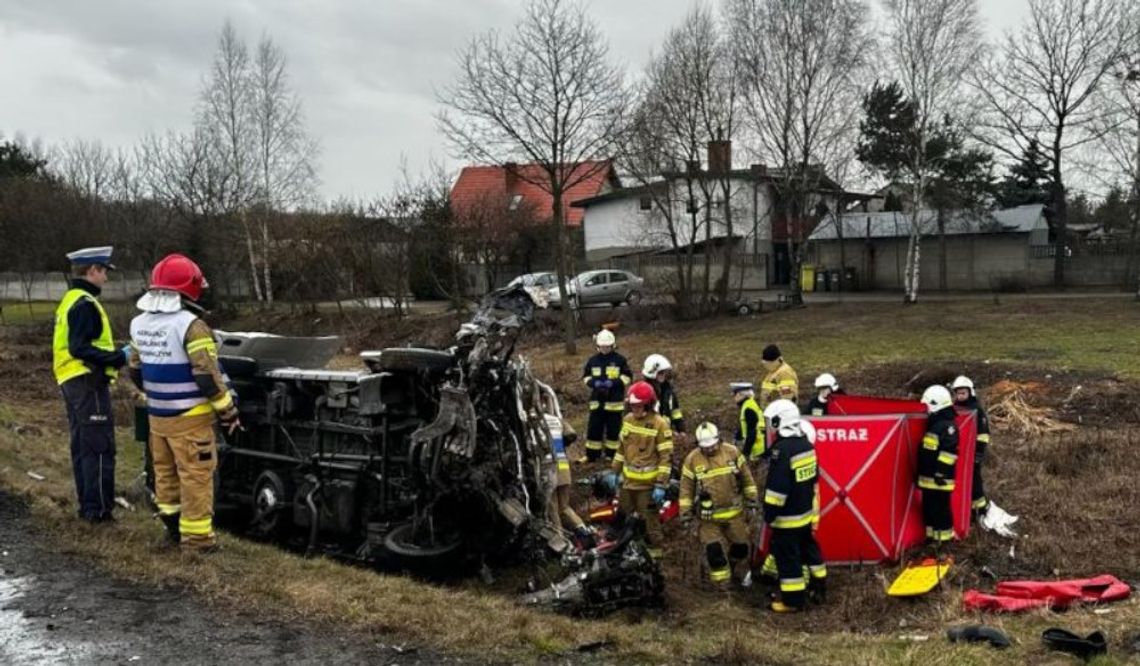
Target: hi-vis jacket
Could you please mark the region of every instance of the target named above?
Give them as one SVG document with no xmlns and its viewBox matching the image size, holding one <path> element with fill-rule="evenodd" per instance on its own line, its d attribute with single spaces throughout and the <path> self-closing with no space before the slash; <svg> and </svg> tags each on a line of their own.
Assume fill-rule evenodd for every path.
<svg viewBox="0 0 1140 666">
<path fill-rule="evenodd" d="M 184 309 L 173 312 L 144 312 L 131 321 L 132 352 L 130 360 L 132 376 L 146 394 L 148 413 L 155 417 L 175 417 L 207 415 L 216 412 L 225 419 L 236 409 L 217 361 L 217 348 L 210 328 L 193 313 Z"/>
<path fill-rule="evenodd" d="M 920 447 L 917 464 L 917 486 L 923 489 L 950 492 L 955 489 L 955 472 L 958 455 L 958 447 L 959 437 L 955 422 L 956 413 L 953 407 L 948 407 L 932 414 L 928 417 L 927 428 Z"/>
<path fill-rule="evenodd" d="M 727 521 L 740 516 L 743 510 L 743 499 L 758 499 L 757 487 L 745 458 L 736 447 L 722 442 L 710 456 L 698 447 L 688 454 L 682 466 L 679 501 L 680 513 L 685 514 L 692 509 L 695 499 L 701 505 L 706 498 L 710 506 L 701 506 L 701 517 L 715 521 Z"/>
<path fill-rule="evenodd" d="M 818 478 L 816 455 L 811 442 L 805 436 L 781 437 L 772 445 L 766 489 L 763 500 L 765 521 L 774 529 L 794 529 L 804 527 L 818 521 L 817 482 Z"/>
<path fill-rule="evenodd" d="M 736 434 L 736 440 L 739 444 L 742 451 L 747 458 L 754 461 L 763 457 L 766 452 L 766 448 L 764 420 L 762 411 L 754 397 L 749 397 L 741 401 L 739 415 L 739 428 Z"/>
<path fill-rule="evenodd" d="M 632 379 L 632 373 L 624 356 L 614 351 L 605 354 L 596 353 L 587 360 L 583 372 L 583 381 L 590 390 L 589 402 L 589 410 L 603 409 L 607 411 L 623 412 L 625 392 Z"/>
<path fill-rule="evenodd" d="M 647 410 L 641 419 L 632 414 L 625 415 L 619 439 L 619 446 L 612 463 L 613 471 L 623 473 L 623 487 L 630 489 L 648 489 L 658 485 L 665 485 L 668 481 L 672 464 L 671 458 L 673 449 L 672 431 L 667 420 L 654 412 Z"/>
<path fill-rule="evenodd" d="M 761 383 L 758 401 L 761 411 L 774 401 L 780 399 L 787 399 L 794 402 L 798 402 L 798 378 L 793 368 L 785 362 L 781 362 L 777 369 L 767 375 Z"/>
</svg>

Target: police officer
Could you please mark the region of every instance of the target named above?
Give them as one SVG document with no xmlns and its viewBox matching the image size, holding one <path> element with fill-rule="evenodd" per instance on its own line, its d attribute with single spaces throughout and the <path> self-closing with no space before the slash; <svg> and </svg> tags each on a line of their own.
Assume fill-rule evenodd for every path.
<svg viewBox="0 0 1140 666">
<path fill-rule="evenodd" d="M 71 285 L 56 309 L 52 347 L 54 376 L 61 388 L 69 424 L 72 468 L 76 489 L 79 517 L 91 523 L 113 521 L 115 456 L 114 423 L 109 387 L 126 361 L 126 352 L 115 348 L 110 321 L 98 298 L 114 267 L 111 261 L 113 247 L 105 246 L 80 249 L 66 255 L 71 264 Z"/>
<path fill-rule="evenodd" d="M 149 417 L 150 447 L 155 475 L 155 498 L 169 544 L 180 544 L 185 551 L 212 552 L 218 548 L 213 526 L 213 473 L 218 463 L 214 426 L 216 419 L 231 433 L 240 426 L 238 412 L 217 361 L 217 348 L 211 329 L 199 316 L 204 312 L 198 302 L 207 283 L 198 265 L 184 255 L 170 254 L 156 264 L 152 272 L 149 291 L 137 302 L 142 313 L 131 322 L 132 348 L 130 357 L 131 379 L 145 391 Z"/>
<path fill-rule="evenodd" d="M 764 427 L 762 411 L 756 401 L 753 384 L 749 382 L 734 382 L 729 385 L 738 408 L 738 429 L 734 436 L 734 441 L 748 461 L 757 461 L 766 453 L 766 442 L 764 436 Z"/>
<path fill-rule="evenodd" d="M 770 548 L 779 576 L 780 598 L 771 604 L 771 610 L 780 613 L 798 612 L 805 606 L 805 591 L 820 602 L 825 598 L 827 570 L 813 533 L 819 514 L 817 489 L 818 471 L 814 448 L 795 402 L 781 399 L 773 402 L 765 409 L 764 416 L 775 437 L 770 455 L 768 476 L 763 502 L 765 520 L 772 529 Z"/>
<path fill-rule="evenodd" d="M 620 442 L 612 463 L 612 470 L 621 474 L 622 482 L 619 502 L 622 512 L 636 512 L 645 520 L 649 555 L 655 559 L 662 557 L 663 535 L 657 512 L 650 509 L 651 504 L 658 506 L 662 504 L 672 467 L 673 439 L 668 421 L 652 410 L 657 398 L 651 386 L 645 381 L 638 381 L 629 388 L 628 399 L 630 411 L 624 418 L 620 435 Z"/>
<path fill-rule="evenodd" d="M 942 385 L 932 385 L 924 391 L 921 400 L 926 406 L 928 413 L 926 429 L 919 452 L 917 464 L 917 485 L 921 493 L 923 518 L 928 543 L 937 547 L 954 539 L 953 520 L 951 509 L 951 494 L 954 489 L 959 437 L 955 422 L 956 415 L 952 397 L 948 389 Z"/>
<path fill-rule="evenodd" d="M 816 378 L 814 382 L 816 393 L 809 402 L 807 407 L 806 414 L 813 416 L 827 416 L 830 402 L 830 397 L 835 394 L 841 393 L 840 387 L 836 378 L 831 373 L 823 373 Z"/>
<path fill-rule="evenodd" d="M 674 436 L 685 433 L 684 416 L 672 382 L 673 376 L 673 367 L 668 358 L 659 354 L 651 354 L 645 359 L 642 370 L 643 378 L 651 384 L 657 396 L 657 412 L 661 415 L 670 420 Z"/>
<path fill-rule="evenodd" d="M 692 521 L 694 512 L 700 521 L 698 536 L 705 553 L 710 581 L 721 586 L 726 585 L 734 573 L 740 581 L 747 572 L 739 570 L 749 557 L 749 527 L 745 512 L 759 509 L 757 487 L 745 458 L 735 446 L 721 442 L 717 427 L 708 421 L 696 427 L 695 434 L 698 446 L 687 455 L 682 466 L 679 505 L 682 522 L 686 525 Z"/>
<path fill-rule="evenodd" d="M 586 447 L 588 460 L 593 462 L 605 455 L 612 457 L 618 446 L 618 440 L 622 429 L 623 401 L 627 387 L 632 380 L 632 373 L 625 358 L 615 350 L 616 338 L 610 330 L 601 330 L 595 336 L 596 353 L 587 360 L 583 372 L 583 381 L 589 390 L 589 411 Z"/>
</svg>

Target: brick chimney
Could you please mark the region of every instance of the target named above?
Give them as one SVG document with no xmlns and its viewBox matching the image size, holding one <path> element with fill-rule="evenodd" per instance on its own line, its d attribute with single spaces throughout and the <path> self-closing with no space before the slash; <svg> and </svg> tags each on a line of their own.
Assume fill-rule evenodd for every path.
<svg viewBox="0 0 1140 666">
<path fill-rule="evenodd" d="M 708 142 L 707 151 L 707 160 L 709 172 L 715 174 L 725 174 L 732 170 L 731 147 L 731 141 L 723 139 L 723 132 L 718 126 L 716 138 Z"/>
<path fill-rule="evenodd" d="M 766 164 L 759 163 L 761 164 L 754 164 L 750 165 L 750 170 L 755 177 L 764 177 L 768 175 L 768 168 Z"/>
<path fill-rule="evenodd" d="M 517 163 L 513 162 L 507 162 L 503 165 L 505 184 L 505 189 L 508 193 L 512 192 L 518 178 L 517 171 Z"/>
</svg>

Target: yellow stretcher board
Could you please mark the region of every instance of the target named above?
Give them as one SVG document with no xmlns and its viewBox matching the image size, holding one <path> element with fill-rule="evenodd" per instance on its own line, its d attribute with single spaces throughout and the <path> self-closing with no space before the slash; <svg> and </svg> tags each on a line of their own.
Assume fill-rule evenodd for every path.
<svg viewBox="0 0 1140 666">
<path fill-rule="evenodd" d="M 909 564 L 890 585 L 887 594 L 893 597 L 904 597 L 919 596 L 927 593 L 934 589 L 947 574 L 951 568 L 953 562 L 951 558 L 945 558 L 939 563 L 935 558 L 927 558 L 918 562 Z"/>
</svg>

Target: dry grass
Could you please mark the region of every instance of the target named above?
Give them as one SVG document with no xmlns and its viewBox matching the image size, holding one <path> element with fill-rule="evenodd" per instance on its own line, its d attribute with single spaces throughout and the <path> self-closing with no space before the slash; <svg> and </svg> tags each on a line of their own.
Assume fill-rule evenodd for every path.
<svg viewBox="0 0 1140 666">
<path fill-rule="evenodd" d="M 625 612 L 603 620 L 576 620 L 517 608 L 507 596 L 468 582 L 458 587 L 441 587 L 316 559 L 309 560 L 263 545 L 224 536 L 225 551 L 215 558 L 201 559 L 151 551 L 160 527 L 142 513 L 129 514 L 111 530 L 95 530 L 72 520 L 72 494 L 61 415 L 39 348 L 0 337 L 0 379 L 16 380 L 0 390 L 0 486 L 26 495 L 56 547 L 87 557 L 117 576 L 155 584 L 184 586 L 224 607 L 335 625 L 366 635 L 402 640 L 494 661 L 527 661 L 576 656 L 575 646 L 604 641 L 614 646 L 587 658 L 640 663 L 1006 664 L 1067 662 L 1044 651 L 1036 637 L 1050 625 L 1081 631 L 1104 629 L 1118 655 L 1125 637 L 1140 626 L 1140 607 L 1135 600 L 1109 606 L 1107 615 L 1080 608 L 1060 616 L 1043 612 L 1015 617 L 975 617 L 960 611 L 960 593 L 964 587 L 989 584 L 978 574 L 984 565 L 1002 576 L 1083 576 L 1107 571 L 1127 578 L 1140 576 L 1140 549 L 1136 548 L 1139 458 L 1130 432 L 1083 427 L 1072 433 L 1033 438 L 998 432 L 987 477 L 993 495 L 1022 519 L 1023 537 L 1010 561 L 1007 541 L 981 534 L 960 546 L 958 572 L 944 592 L 910 602 L 887 599 L 881 590 L 894 569 L 873 567 L 833 571 L 831 604 L 801 617 L 773 617 L 740 598 L 724 599 L 703 587 L 692 541 L 677 534 L 668 559 L 669 607 L 661 613 Z M 1140 377 L 1134 313 L 1119 302 L 1098 306 L 1074 302 L 1056 305 L 1035 303 L 1004 310 L 983 304 L 917 306 L 831 306 L 756 318 L 618 334 L 624 351 L 636 362 L 650 351 L 663 351 L 677 363 L 682 397 L 690 417 L 716 417 L 726 427 L 732 420 L 725 387 L 732 378 L 756 378 L 758 350 L 768 341 L 778 341 L 805 381 L 819 369 L 837 370 L 853 390 L 898 393 L 919 369 L 939 364 L 954 372 L 965 366 L 990 385 L 1008 374 L 1015 381 L 1042 381 L 1051 393 L 1026 397 L 1029 406 L 1049 405 L 1061 418 L 1073 404 L 1113 411 L 1122 398 L 1115 393 L 1084 389 L 1071 397 L 1072 385 L 1107 380 L 1094 374 Z M 580 358 L 567 358 L 548 345 L 530 348 L 538 373 L 564 388 L 572 415 L 581 417 Z M 942 635 L 948 625 L 981 621 L 1003 628 L 1017 640 L 1013 649 L 999 653 L 985 647 L 949 645 Z M 120 484 L 138 471 L 138 445 L 120 444 Z M 1025 347 L 1051 359 L 1047 369 L 1017 357 Z M 34 397 L 16 405 L 14 386 Z M 48 477 L 40 483 L 25 475 L 30 468 Z"/>
</svg>

